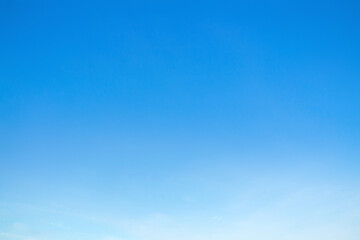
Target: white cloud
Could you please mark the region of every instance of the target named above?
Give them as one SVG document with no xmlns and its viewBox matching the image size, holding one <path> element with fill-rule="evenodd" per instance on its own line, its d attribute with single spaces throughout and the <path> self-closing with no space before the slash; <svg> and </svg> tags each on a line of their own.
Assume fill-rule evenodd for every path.
<svg viewBox="0 0 360 240">
<path fill-rule="evenodd" d="M 67 231 L 68 236 L 73 236 L 77 230 L 78 239 L 74 237 L 70 239 L 85 240 L 183 240 L 293 240 L 337 240 L 341 239 L 352 240 L 359 240 L 360 232 L 359 222 L 360 218 L 359 192 L 322 188 L 313 188 L 294 190 L 294 191 L 277 199 L 269 204 L 265 204 L 246 214 L 242 214 L 241 209 L 233 212 L 226 212 L 208 213 L 200 215 L 195 213 L 184 216 L 164 213 L 156 213 L 146 217 L 131 219 L 91 215 L 91 211 L 87 216 L 75 212 L 71 214 L 58 212 L 58 214 L 81 223 L 82 229 L 77 229 L 75 225 L 71 229 L 60 224 L 49 223 Z M 20 223 L 13 223 L 9 231 L 0 233 L 1 240 L 45 240 L 42 238 L 23 234 L 30 226 Z M 96 226 L 101 232 L 96 236 L 86 235 L 86 226 L 91 227 Z M 48 237 L 49 240 L 59 239 L 59 236 Z"/>
</svg>

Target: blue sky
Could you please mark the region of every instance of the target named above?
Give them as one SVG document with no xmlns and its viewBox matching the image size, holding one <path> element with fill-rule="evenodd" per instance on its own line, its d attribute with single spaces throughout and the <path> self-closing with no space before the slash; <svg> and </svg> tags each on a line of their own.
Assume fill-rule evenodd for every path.
<svg viewBox="0 0 360 240">
<path fill-rule="evenodd" d="M 360 60 L 360 5 L 355 1 L 102 1 L 17 1 L 4 0 L 0 5 L 0 239 L 9 240 L 203 240 L 336 240 L 340 239 L 359 240 L 360 236 Z"/>
</svg>

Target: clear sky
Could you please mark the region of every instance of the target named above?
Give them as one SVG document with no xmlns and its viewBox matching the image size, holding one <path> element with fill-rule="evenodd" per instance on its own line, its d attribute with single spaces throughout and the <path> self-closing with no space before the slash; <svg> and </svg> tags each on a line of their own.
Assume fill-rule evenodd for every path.
<svg viewBox="0 0 360 240">
<path fill-rule="evenodd" d="M 5 240 L 338 240 L 360 240 L 360 5 L 358 1 L 299 1 L 159 1 L 67 1 L 32 1 L 0 0 L 0 239 Z"/>
</svg>

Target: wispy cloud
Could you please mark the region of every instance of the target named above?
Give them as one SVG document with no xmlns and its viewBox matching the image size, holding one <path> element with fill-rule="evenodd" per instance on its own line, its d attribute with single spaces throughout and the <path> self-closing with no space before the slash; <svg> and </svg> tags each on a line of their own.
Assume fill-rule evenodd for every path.
<svg viewBox="0 0 360 240">
<path fill-rule="evenodd" d="M 91 211 L 85 214 L 66 208 L 36 206 L 27 204 L 2 204 L 8 207 L 26 208 L 36 212 L 40 210 L 44 213 L 43 217 L 51 219 L 46 224 L 70 239 L 119 240 L 201 240 L 205 239 L 212 240 L 237 240 L 241 239 L 264 240 L 336 240 L 340 239 L 357 240 L 360 235 L 359 225 L 360 213 L 360 194 L 356 191 L 349 191 L 333 188 L 309 187 L 288 192 L 269 204 L 263 204 L 249 213 L 242 214 L 241 210 L 231 207 L 222 209 L 236 209 L 232 212 L 222 212 L 202 214 L 195 213 L 188 215 L 170 214 L 165 212 L 154 213 L 147 216 L 132 218 L 117 217 L 113 215 L 95 214 Z M 28 240 L 59 239 L 58 236 L 43 234 L 38 236 L 24 233 L 33 227 L 31 222 L 16 222 L 0 234 L 4 240 Z M 96 235 L 88 234 L 92 228 L 96 228 Z M 74 222 L 71 226 L 65 222 Z M 37 227 L 38 232 L 42 229 Z"/>
</svg>

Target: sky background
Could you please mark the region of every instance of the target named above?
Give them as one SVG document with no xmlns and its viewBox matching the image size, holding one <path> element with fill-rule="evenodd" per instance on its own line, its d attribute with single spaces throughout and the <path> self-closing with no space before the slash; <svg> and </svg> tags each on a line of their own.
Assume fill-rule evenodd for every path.
<svg viewBox="0 0 360 240">
<path fill-rule="evenodd" d="M 360 240 L 360 5 L 358 1 L 264 1 L 108 1 L 31 1 L 1 0 L 0 8 L 0 240 L 309 240 Z"/>
</svg>

